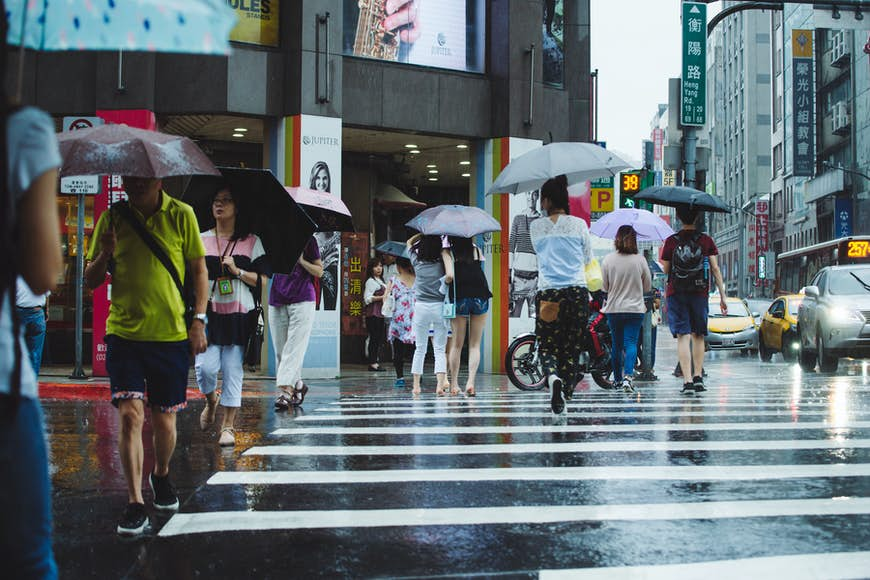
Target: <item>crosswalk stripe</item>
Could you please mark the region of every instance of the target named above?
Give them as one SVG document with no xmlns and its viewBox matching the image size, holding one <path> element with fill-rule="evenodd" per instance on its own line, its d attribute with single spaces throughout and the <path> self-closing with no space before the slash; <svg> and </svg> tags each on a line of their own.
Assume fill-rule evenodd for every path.
<svg viewBox="0 0 870 580">
<path fill-rule="evenodd" d="M 632 578 L 642 578 L 646 580 L 683 580 L 702 578 L 786 578 L 792 580 L 816 580 L 822 578 L 859 578 L 867 576 L 870 569 L 870 551 L 844 552 L 788 555 L 677 564 L 550 570 L 539 570 L 539 580 L 606 580 Z"/>
<path fill-rule="evenodd" d="M 801 397 L 807 397 L 807 394 L 770 393 L 757 389 L 753 389 L 742 392 L 733 391 L 717 392 L 711 389 L 701 396 L 689 398 L 679 392 L 678 387 L 669 392 L 655 391 L 646 391 L 641 388 L 630 399 L 621 391 L 604 391 L 594 394 L 575 392 L 574 401 L 581 403 L 611 403 L 638 399 L 642 401 L 673 402 L 745 401 L 801 403 Z M 495 404 L 528 403 L 543 402 L 549 400 L 549 393 L 545 391 L 536 393 L 527 393 L 513 397 L 483 397 L 479 395 L 473 398 L 468 398 L 461 395 L 441 397 L 425 396 L 414 398 L 409 396 L 404 398 L 352 400 L 345 399 L 328 403 L 328 407 L 370 407 L 375 408 L 391 405 L 402 406 Z M 812 395 L 813 399 L 827 399 L 834 395 L 833 391 L 823 393 L 814 391 Z M 861 394 L 850 388 L 847 393 L 857 396 Z"/>
<path fill-rule="evenodd" d="M 833 449 L 870 449 L 870 439 L 826 440 L 688 441 L 638 441 L 539 443 L 472 444 L 454 445 L 373 445 L 351 446 L 345 444 L 333 446 L 310 446 L 288 445 L 256 446 L 245 451 L 243 455 L 310 456 L 332 456 L 431 455 L 569 453 L 604 452 L 660 452 L 683 451 L 755 451 Z"/>
<path fill-rule="evenodd" d="M 480 434 L 558 433 L 673 431 L 719 431 L 742 430 L 755 431 L 778 430 L 830 430 L 845 431 L 859 429 L 870 429 L 870 421 L 843 422 L 839 423 L 817 422 L 731 422 L 688 424 L 684 423 L 648 424 L 555 425 L 418 426 L 390 426 L 368 427 L 320 426 L 293 428 L 278 428 L 271 433 L 278 436 L 299 435 L 394 435 L 409 434 L 413 435 Z"/>
<path fill-rule="evenodd" d="M 207 482 L 211 485 L 245 484 L 264 485 L 342 484 L 374 483 L 484 481 L 553 481 L 576 480 L 614 480 L 733 481 L 808 478 L 854 477 L 870 476 L 870 464 L 800 465 L 756 465 L 752 466 L 722 465 L 661 466 L 551 467 L 466 468 L 335 471 L 275 471 L 253 472 L 217 472 Z"/>
<path fill-rule="evenodd" d="M 501 418 L 531 418 L 554 417 L 553 412 L 487 412 L 483 413 L 465 412 L 447 412 L 439 410 L 431 413 L 386 413 L 382 414 L 370 413 L 354 415 L 306 415 L 295 418 L 296 422 L 358 421 L 360 420 L 407 419 L 424 420 L 450 418 L 457 419 L 473 418 L 478 419 Z M 637 412 L 629 417 L 626 411 L 618 412 L 604 412 L 586 413 L 578 412 L 570 402 L 567 406 L 569 418 L 630 418 L 634 419 L 657 418 L 712 417 L 733 414 L 723 409 L 707 411 L 650 412 Z M 788 409 L 769 411 L 749 411 L 740 414 L 745 416 L 768 417 L 787 417 L 790 413 Z M 808 417 L 829 416 L 831 412 L 800 412 L 801 417 Z M 855 410 L 850 413 L 856 416 L 865 416 L 870 415 L 870 410 Z M 473 411 L 473 409 L 463 409 L 463 411 Z"/>
<path fill-rule="evenodd" d="M 870 513 L 870 498 L 857 497 L 844 499 L 769 500 L 749 501 L 699 502 L 655 504 L 474 507 L 419 509 L 386 509 L 299 511 L 234 511 L 175 514 L 157 535 L 164 537 L 192 534 L 235 531 L 347 528 L 521 524 L 542 524 L 575 521 L 634 521 L 816 516 L 864 515 Z"/>
<path fill-rule="evenodd" d="M 628 401 L 595 403 L 591 402 L 570 402 L 571 408 L 608 409 L 624 409 L 629 405 L 633 411 L 639 408 L 673 408 L 675 413 L 681 413 L 680 404 L 685 405 L 686 399 L 672 403 L 664 402 Z M 713 400 L 702 400 L 692 403 L 693 408 L 715 407 L 720 408 L 775 408 L 791 410 L 789 402 L 737 402 Z M 470 410 L 496 408 L 525 409 L 550 409 L 549 403 L 542 402 L 513 403 L 459 403 L 444 405 L 445 409 Z M 441 406 L 405 406 L 398 405 L 389 407 L 349 408 L 342 408 L 340 413 L 352 416 L 353 413 L 399 411 L 428 411 Z M 830 402 L 802 402 L 795 404 L 797 410 L 805 408 L 830 408 Z M 321 407 L 313 411 L 317 413 L 332 413 L 337 409 Z"/>
</svg>

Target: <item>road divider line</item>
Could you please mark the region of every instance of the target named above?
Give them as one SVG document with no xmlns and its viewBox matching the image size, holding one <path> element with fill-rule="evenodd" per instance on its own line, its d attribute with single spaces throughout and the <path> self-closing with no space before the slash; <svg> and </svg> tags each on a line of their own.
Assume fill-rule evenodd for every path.
<svg viewBox="0 0 870 580">
<path fill-rule="evenodd" d="M 578 521 L 635 521 L 758 518 L 859 515 L 870 514 L 870 498 L 858 498 L 842 499 L 773 500 L 612 505 L 554 506 L 505 506 L 469 508 L 330 510 L 314 511 L 234 511 L 175 514 L 159 532 L 160 537 L 219 532 L 246 531 L 436 526 L 526 524 L 543 525 L 551 523 Z"/>
</svg>

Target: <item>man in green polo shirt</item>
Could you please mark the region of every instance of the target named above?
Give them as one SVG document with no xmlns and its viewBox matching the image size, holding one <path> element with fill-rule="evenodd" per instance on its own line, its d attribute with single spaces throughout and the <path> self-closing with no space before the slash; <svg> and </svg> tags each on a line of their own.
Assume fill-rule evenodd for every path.
<svg viewBox="0 0 870 580">
<path fill-rule="evenodd" d="M 93 234 L 85 276 L 86 284 L 93 289 L 105 282 L 109 264 L 113 261 L 110 311 L 106 326 L 107 362 L 113 403 L 120 411 L 119 453 L 128 488 L 129 502 L 116 529 L 119 534 L 133 536 L 143 533 L 149 524 L 142 494 L 143 447 L 142 436 L 146 402 L 151 407 L 154 438 L 155 468 L 148 478 L 154 494 L 154 508 L 174 512 L 179 503 L 169 476 L 169 463 L 176 444 L 176 412 L 185 407 L 190 355 L 206 351 L 205 324 L 208 288 L 205 254 L 193 208 L 163 193 L 161 179 L 124 177 L 124 186 L 129 200 L 130 218 L 138 220 L 164 250 L 181 278 L 188 263 L 195 282 L 196 316 L 189 329 L 185 327 L 183 299 L 169 272 L 142 239 L 127 218 L 115 209 L 102 213 Z"/>
</svg>

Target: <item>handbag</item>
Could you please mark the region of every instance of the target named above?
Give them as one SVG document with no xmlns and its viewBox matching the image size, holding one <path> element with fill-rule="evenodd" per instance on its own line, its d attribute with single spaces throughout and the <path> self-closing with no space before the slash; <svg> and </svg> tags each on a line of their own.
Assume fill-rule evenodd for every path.
<svg viewBox="0 0 870 580">
<path fill-rule="evenodd" d="M 455 298 L 456 294 L 455 283 L 455 274 L 452 284 L 454 299 L 452 302 L 450 299 L 450 294 L 449 289 L 445 296 L 444 301 L 442 305 L 442 317 L 446 319 L 454 319 L 456 316 L 456 307 Z"/>
<path fill-rule="evenodd" d="M 365 317 L 374 317 L 383 318 L 383 301 L 374 300 L 365 306 L 364 311 Z M 384 286 L 375 291 L 373 295 L 376 296 L 383 296 L 386 287 Z"/>
<path fill-rule="evenodd" d="M 255 367 L 259 366 L 261 359 L 262 346 L 264 341 L 264 332 L 265 326 L 264 317 L 264 313 L 261 302 L 262 286 L 261 276 L 258 274 L 255 288 L 251 290 L 254 300 L 255 307 L 247 313 L 247 322 L 248 336 L 244 356 L 244 363 L 250 367 Z"/>
</svg>

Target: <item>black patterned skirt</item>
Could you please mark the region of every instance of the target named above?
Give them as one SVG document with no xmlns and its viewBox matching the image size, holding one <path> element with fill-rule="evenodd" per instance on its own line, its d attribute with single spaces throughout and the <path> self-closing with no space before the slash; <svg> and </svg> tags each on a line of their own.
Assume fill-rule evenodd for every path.
<svg viewBox="0 0 870 580">
<path fill-rule="evenodd" d="M 537 314 L 535 330 L 537 336 L 539 356 L 545 376 L 555 374 L 572 387 L 584 377 L 579 369 L 579 360 L 583 347 L 583 336 L 589 316 L 588 289 L 579 285 L 565 288 L 551 289 L 539 291 L 536 296 L 536 310 Z"/>
</svg>

